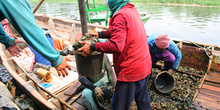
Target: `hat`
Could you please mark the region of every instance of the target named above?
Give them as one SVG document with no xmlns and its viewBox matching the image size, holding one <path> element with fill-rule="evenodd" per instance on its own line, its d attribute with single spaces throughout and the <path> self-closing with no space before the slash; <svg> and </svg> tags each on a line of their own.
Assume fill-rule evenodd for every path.
<svg viewBox="0 0 220 110">
<path fill-rule="evenodd" d="M 168 48 L 170 41 L 170 39 L 167 34 L 160 34 L 160 36 L 159 34 L 155 40 L 155 43 L 157 47 L 161 49 L 165 49 Z"/>
</svg>

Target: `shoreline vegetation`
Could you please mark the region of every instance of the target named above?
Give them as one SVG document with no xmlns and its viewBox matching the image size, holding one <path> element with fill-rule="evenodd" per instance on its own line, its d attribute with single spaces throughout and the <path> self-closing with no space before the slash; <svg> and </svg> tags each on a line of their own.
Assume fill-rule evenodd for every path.
<svg viewBox="0 0 220 110">
<path fill-rule="evenodd" d="M 205 7 L 203 6 L 210 7 L 220 7 L 220 0 L 130 0 L 131 3 L 141 3 L 156 4 L 171 5 L 177 5 L 192 6 L 201 6 Z M 63 1 L 59 0 L 46 0 L 43 2 L 48 3 L 75 3 L 79 1 L 77 0 L 61 0 Z M 30 3 L 38 3 L 42 0 L 29 0 Z M 96 0 L 97 3 L 103 3 L 104 0 Z M 91 1 L 93 0 L 89 0 Z"/>
</svg>

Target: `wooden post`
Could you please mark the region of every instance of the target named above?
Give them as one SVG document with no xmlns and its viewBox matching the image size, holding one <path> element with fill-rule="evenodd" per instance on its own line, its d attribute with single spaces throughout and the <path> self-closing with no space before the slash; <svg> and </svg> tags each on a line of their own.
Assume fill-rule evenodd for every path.
<svg viewBox="0 0 220 110">
<path fill-rule="evenodd" d="M 78 0 L 79 9 L 80 15 L 81 26 L 83 35 L 86 35 L 84 34 L 88 32 L 87 21 L 86 13 L 85 8 L 85 0 Z"/>
</svg>

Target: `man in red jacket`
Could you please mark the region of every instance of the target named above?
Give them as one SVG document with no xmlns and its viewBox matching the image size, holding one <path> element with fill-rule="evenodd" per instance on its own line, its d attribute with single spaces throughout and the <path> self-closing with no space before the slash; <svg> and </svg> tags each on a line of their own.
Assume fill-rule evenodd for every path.
<svg viewBox="0 0 220 110">
<path fill-rule="evenodd" d="M 117 82 L 114 93 L 113 98 L 112 106 L 113 110 L 129 110 L 132 101 L 135 99 L 139 110 L 147 110 L 151 109 L 150 104 L 150 99 L 147 86 L 148 82 L 151 72 L 152 65 L 150 52 L 147 39 L 147 35 L 143 24 L 139 14 L 133 4 L 129 3 L 130 0 L 108 0 L 109 7 L 111 11 L 111 18 L 109 24 L 109 30 L 100 32 L 98 36 L 100 38 L 109 38 L 109 41 L 99 43 L 83 42 L 84 46 L 78 50 L 82 51 L 82 55 L 85 56 L 91 55 L 92 51 L 96 51 L 108 53 L 113 53 L 113 59 L 114 67 L 117 78 Z"/>
</svg>

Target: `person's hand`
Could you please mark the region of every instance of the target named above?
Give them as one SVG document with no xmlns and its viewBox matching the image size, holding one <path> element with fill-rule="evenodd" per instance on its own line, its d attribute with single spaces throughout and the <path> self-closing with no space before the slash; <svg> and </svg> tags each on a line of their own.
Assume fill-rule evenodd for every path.
<svg viewBox="0 0 220 110">
<path fill-rule="evenodd" d="M 55 67 L 57 71 L 59 76 L 61 75 L 61 72 L 64 78 L 66 75 L 68 75 L 68 72 L 66 68 L 69 68 L 67 69 L 71 70 L 71 68 L 68 64 L 67 61 L 72 61 L 72 60 L 65 56 L 63 56 L 63 60 L 60 65 L 59 65 L 56 67 Z"/>
<path fill-rule="evenodd" d="M 78 49 L 78 51 L 82 51 L 82 56 L 87 57 L 87 56 L 91 56 L 92 52 L 92 50 L 90 48 L 91 42 L 84 41 L 80 41 L 81 44 L 84 44 L 84 46 Z"/>
<path fill-rule="evenodd" d="M 99 100 L 103 100 L 104 98 L 103 99 L 102 95 L 104 95 L 104 94 L 100 88 L 98 87 L 97 86 L 94 90 L 96 96 Z"/>
<path fill-rule="evenodd" d="M 25 41 L 15 39 L 15 42 L 13 46 L 9 46 L 8 50 L 13 56 L 17 56 L 17 57 L 22 55 L 18 52 L 22 52 L 22 48 L 21 50 L 17 45 L 17 43 L 22 43 Z"/>
<path fill-rule="evenodd" d="M 85 33 L 85 35 L 89 35 L 96 36 L 97 39 L 98 37 L 98 32 L 94 32 L 90 33 Z"/>
<path fill-rule="evenodd" d="M 172 68 L 168 70 L 168 73 L 171 75 L 175 74 L 176 70 Z"/>
</svg>

